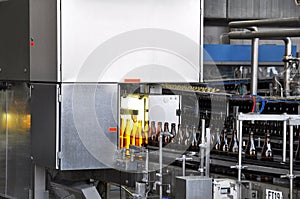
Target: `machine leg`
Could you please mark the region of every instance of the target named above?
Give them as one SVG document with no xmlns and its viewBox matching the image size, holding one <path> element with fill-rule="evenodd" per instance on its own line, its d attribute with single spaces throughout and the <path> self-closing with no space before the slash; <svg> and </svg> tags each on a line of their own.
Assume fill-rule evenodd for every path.
<svg viewBox="0 0 300 199">
<path fill-rule="evenodd" d="M 34 168 L 34 198 L 37 199 L 49 199 L 49 193 L 50 192 L 46 191 L 46 172 L 44 167 L 41 167 L 37 165 L 35 165 Z"/>
</svg>

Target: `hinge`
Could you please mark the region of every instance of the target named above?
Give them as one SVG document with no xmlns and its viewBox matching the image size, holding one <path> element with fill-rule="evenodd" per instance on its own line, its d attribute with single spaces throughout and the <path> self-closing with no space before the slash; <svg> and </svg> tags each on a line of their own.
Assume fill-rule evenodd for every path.
<svg viewBox="0 0 300 199">
<path fill-rule="evenodd" d="M 57 152 L 57 157 L 58 159 L 62 159 L 62 155 L 63 155 L 61 151 Z"/>
<path fill-rule="evenodd" d="M 59 85 L 58 90 L 58 102 L 61 103 L 62 101 L 61 87 Z"/>
</svg>

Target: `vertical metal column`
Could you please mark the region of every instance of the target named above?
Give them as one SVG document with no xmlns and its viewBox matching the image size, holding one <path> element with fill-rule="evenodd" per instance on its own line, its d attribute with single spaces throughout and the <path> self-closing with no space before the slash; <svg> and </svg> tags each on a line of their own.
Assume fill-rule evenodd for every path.
<svg viewBox="0 0 300 199">
<path fill-rule="evenodd" d="M 205 142 L 204 138 L 205 134 L 205 119 L 202 119 L 201 122 L 201 137 L 200 152 L 200 166 L 199 170 L 202 177 L 204 174 L 204 154 Z"/>
<path fill-rule="evenodd" d="M 238 175 L 239 191 L 239 198 L 241 199 L 242 197 L 242 183 L 241 185 L 242 177 L 242 141 L 243 143 L 242 136 L 242 121 L 239 121 L 239 126 L 240 128 L 238 129 L 239 139 L 240 139 L 239 143 L 239 147 L 238 162 Z"/>
<path fill-rule="evenodd" d="M 286 59 L 284 65 L 285 71 L 284 82 L 284 86 L 285 96 L 290 96 L 290 72 L 289 63 Z M 290 38 L 288 37 L 283 39 L 285 43 L 285 58 L 291 57 L 292 55 L 292 43 Z"/>
<path fill-rule="evenodd" d="M 210 170 L 210 128 L 206 128 L 206 151 L 205 153 L 206 157 L 205 155 L 206 161 L 205 165 L 206 167 L 205 172 L 205 176 L 209 178 Z"/>
<path fill-rule="evenodd" d="M 163 156 L 162 150 L 163 146 L 163 133 L 162 131 L 159 137 L 159 142 L 160 140 L 159 145 L 159 168 L 160 172 L 159 175 L 160 191 L 159 190 L 160 195 L 160 199 L 162 199 L 163 195 L 163 189 L 162 185 L 163 183 L 162 179 L 163 171 L 163 158 L 162 160 Z"/>
<path fill-rule="evenodd" d="M 252 95 L 256 95 L 257 94 L 258 82 L 258 63 L 259 45 L 259 39 L 257 38 L 253 38 L 252 41 L 252 52 L 251 69 L 251 93 Z M 247 28 L 250 30 L 253 31 L 257 31 L 257 27 L 256 27 Z"/>
<path fill-rule="evenodd" d="M 289 174 L 290 186 L 290 199 L 293 199 L 293 181 L 294 177 L 293 172 L 293 152 L 294 154 L 293 145 L 293 135 L 294 137 L 293 131 L 293 127 L 291 124 L 290 129 L 290 158 L 289 156 L 290 160 L 290 170 Z"/>
<path fill-rule="evenodd" d="M 282 155 L 283 159 L 282 157 L 282 162 L 285 163 L 286 161 L 286 151 L 287 135 L 287 121 L 283 121 L 283 150 Z"/>
<path fill-rule="evenodd" d="M 204 27 L 203 29 L 204 23 L 204 0 L 201 0 L 200 3 L 200 79 L 200 83 L 204 82 L 204 77 L 203 70 L 204 72 L 203 54 L 204 49 L 203 45 L 204 39 L 203 35 L 204 29 L 203 31 Z"/>
</svg>

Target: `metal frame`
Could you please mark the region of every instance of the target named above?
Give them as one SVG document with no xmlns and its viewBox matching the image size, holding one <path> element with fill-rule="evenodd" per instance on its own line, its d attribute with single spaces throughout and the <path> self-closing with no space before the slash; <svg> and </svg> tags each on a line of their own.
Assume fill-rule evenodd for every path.
<svg viewBox="0 0 300 199">
<path fill-rule="evenodd" d="M 293 145 L 293 126 L 298 125 L 300 125 L 300 115 L 293 115 L 283 114 L 279 115 L 275 114 L 266 115 L 254 114 L 246 114 L 240 113 L 237 118 L 237 122 L 239 122 L 239 127 L 238 132 L 240 137 L 238 138 L 242 138 L 242 125 L 243 121 L 253 121 L 251 120 L 259 121 L 263 121 L 267 120 L 272 121 L 280 121 L 284 122 L 284 126 L 290 126 L 290 136 L 289 141 L 290 145 L 289 166 L 289 173 L 280 177 L 285 178 L 289 178 L 290 182 L 290 199 L 294 198 L 293 197 L 293 179 L 297 177 L 293 172 L 293 152 L 294 154 Z M 242 142 L 239 142 L 239 146 L 238 165 L 231 167 L 233 168 L 237 168 L 238 170 L 238 181 L 240 184 L 240 189 L 239 194 L 240 198 L 242 198 L 241 187 L 242 179 L 241 181 L 242 173 L 242 169 L 244 169 L 244 166 L 242 166 Z M 286 150 L 286 132 L 287 134 L 286 128 L 284 128 L 283 137 L 283 162 L 285 162 L 286 154 L 285 156 Z"/>
</svg>

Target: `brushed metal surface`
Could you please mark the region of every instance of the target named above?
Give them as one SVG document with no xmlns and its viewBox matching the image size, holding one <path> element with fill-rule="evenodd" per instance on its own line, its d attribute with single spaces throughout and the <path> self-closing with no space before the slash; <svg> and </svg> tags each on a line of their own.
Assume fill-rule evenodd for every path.
<svg viewBox="0 0 300 199">
<path fill-rule="evenodd" d="M 187 199 L 212 199 L 212 179 L 210 178 L 204 178 L 200 176 L 179 176 L 181 177 L 176 177 L 176 189 L 181 191 L 176 191 L 176 198 Z"/>
<path fill-rule="evenodd" d="M 114 157 L 117 147 L 117 141 L 118 131 L 114 132 L 110 132 L 109 128 L 117 128 L 117 88 L 118 88 L 117 84 L 63 84 L 62 87 L 61 124 L 61 152 L 62 156 L 61 161 L 61 170 L 95 169 L 108 168 L 114 164 Z"/>
<path fill-rule="evenodd" d="M 143 82 L 172 82 L 199 81 L 199 71 L 200 13 L 200 0 L 110 0 L 112 1 L 102 0 L 97 1 L 89 0 L 65 0 L 61 2 L 62 54 L 62 82 L 124 82 L 125 79 L 139 79 Z M 151 75 L 155 71 L 155 75 Z"/>
<path fill-rule="evenodd" d="M 227 16 L 227 1 L 225 0 L 205 0 L 204 3 L 205 8 L 204 17 L 207 18 L 224 18 L 224 20 Z"/>
<path fill-rule="evenodd" d="M 255 0 L 251 1 L 237 0 L 231 0 L 229 1 L 228 2 L 228 18 L 231 19 L 244 19 L 267 18 L 277 18 L 290 17 L 294 17 L 299 15 L 300 7 L 296 6 L 293 0 L 284 1 L 280 0 L 271 0 L 273 1 L 265 0 Z"/>
</svg>

